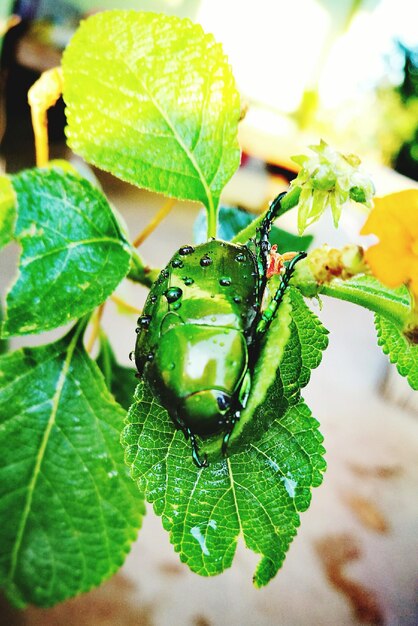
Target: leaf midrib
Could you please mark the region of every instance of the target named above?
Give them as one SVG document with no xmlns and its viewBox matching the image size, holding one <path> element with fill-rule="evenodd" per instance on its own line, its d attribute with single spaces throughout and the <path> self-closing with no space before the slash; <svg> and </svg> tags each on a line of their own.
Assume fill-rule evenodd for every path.
<svg viewBox="0 0 418 626">
<path fill-rule="evenodd" d="M 214 211 L 214 204 L 211 191 L 201 169 L 196 160 L 192 152 L 188 148 L 179 134 L 168 114 L 142 80 L 139 74 L 131 67 L 126 58 L 121 58 L 120 61 L 128 70 L 134 78 L 134 80 L 137 80 L 148 97 L 168 126 L 172 132 L 174 137 L 186 156 L 195 172 L 196 172 L 201 183 L 207 199 L 208 204 L 207 207 L 209 211 Z M 98 57 L 92 57 L 96 60 Z"/>
<path fill-rule="evenodd" d="M 123 243 L 119 240 L 106 237 L 97 238 L 93 238 L 71 242 L 67 245 L 51 249 L 44 253 L 33 257 L 27 257 L 22 260 L 22 267 L 26 268 L 27 266 L 36 261 L 42 260 L 47 257 L 56 254 L 69 251 L 81 246 L 106 243 L 115 245 L 124 250 L 125 250 Z"/>
<path fill-rule="evenodd" d="M 16 536 L 11 555 L 11 563 L 7 578 L 8 581 L 13 581 L 17 565 L 19 552 L 21 547 L 26 526 L 30 512 L 36 485 L 53 425 L 54 425 L 62 392 L 70 365 L 78 339 L 83 329 L 81 325 L 75 333 L 68 347 L 67 355 L 59 376 L 55 393 L 52 400 L 51 414 L 42 439 L 36 459 L 32 477 L 27 490 L 27 497 Z"/>
</svg>

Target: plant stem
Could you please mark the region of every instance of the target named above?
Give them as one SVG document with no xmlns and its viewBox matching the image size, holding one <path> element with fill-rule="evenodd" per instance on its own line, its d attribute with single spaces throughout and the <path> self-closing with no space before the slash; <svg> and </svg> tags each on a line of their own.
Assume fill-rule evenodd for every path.
<svg viewBox="0 0 418 626">
<path fill-rule="evenodd" d="M 121 307 L 132 313 L 139 314 L 141 313 L 141 310 L 127 302 L 115 294 L 111 294 L 110 299 L 116 304 Z"/>
<path fill-rule="evenodd" d="M 131 266 L 127 278 L 133 281 L 133 282 L 137 282 L 147 287 L 151 287 L 157 278 L 160 270 L 151 268 L 147 265 L 146 265 L 141 257 L 134 248 L 132 249 Z"/>
<path fill-rule="evenodd" d="M 100 324 L 104 309 L 105 303 L 104 303 L 98 307 L 93 318 L 91 335 L 87 343 L 86 348 L 87 353 L 91 353 L 100 330 Z"/>
<path fill-rule="evenodd" d="M 217 234 L 217 212 L 215 209 L 212 198 L 211 196 L 208 196 L 210 203 L 209 207 L 207 209 L 207 216 L 208 220 L 207 225 L 207 239 L 216 238 Z"/>
<path fill-rule="evenodd" d="M 354 284 L 340 279 L 335 279 L 329 283 L 319 286 L 318 290 L 318 294 L 340 299 L 362 306 L 374 312 L 384 316 L 393 322 L 399 327 L 403 329 L 411 315 L 411 306 L 407 299 L 393 299 L 388 297 L 385 292 L 371 289 L 361 289 Z"/>
<path fill-rule="evenodd" d="M 177 201 L 177 199 L 169 198 L 163 205 L 159 210 L 151 221 L 147 225 L 138 235 L 133 242 L 133 246 L 136 248 L 140 246 L 158 226 L 161 222 L 169 213 L 172 209 Z"/>
<path fill-rule="evenodd" d="M 236 235 L 231 241 L 233 243 L 244 243 L 248 242 L 250 238 L 255 236 L 257 228 L 258 228 L 264 219 L 268 209 L 267 209 L 245 228 Z M 279 213 L 278 213 L 277 217 L 281 216 L 298 204 L 301 191 L 301 187 L 295 187 L 290 189 L 282 199 Z"/>
<path fill-rule="evenodd" d="M 42 73 L 40 77 L 32 86 L 28 92 L 28 100 L 31 111 L 31 116 L 35 140 L 36 164 L 39 168 L 47 165 L 49 158 L 48 127 L 47 114 L 48 109 L 55 105 L 62 93 L 63 82 L 62 69 L 58 66 Z"/>
</svg>

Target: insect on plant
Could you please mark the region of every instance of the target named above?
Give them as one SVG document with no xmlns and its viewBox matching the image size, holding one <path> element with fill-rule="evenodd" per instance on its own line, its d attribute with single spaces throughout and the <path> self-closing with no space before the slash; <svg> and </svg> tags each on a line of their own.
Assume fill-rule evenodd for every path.
<svg viewBox="0 0 418 626">
<path fill-rule="evenodd" d="M 418 389 L 417 349 L 418 321 L 415 261 L 417 192 L 412 190 L 375 202 L 365 233 L 383 232 L 381 247 L 365 251 L 355 243 L 337 249 L 321 245 L 304 253 L 313 237 L 302 234 L 330 208 L 336 227 L 342 211 L 352 200 L 371 209 L 374 187 L 356 156 L 340 154 L 323 142 L 294 159 L 301 169 L 285 194 L 280 194 L 258 218 L 232 207 L 219 209 L 223 189 L 240 164 L 238 137 L 241 102 L 229 62 L 214 37 L 188 20 L 148 12 L 112 11 L 95 14 L 82 23 L 64 53 L 61 67 L 46 71 L 29 91 L 35 138 L 37 168 L 0 178 L 0 248 L 13 241 L 21 247 L 16 280 L 9 286 L 0 334 L 5 339 L 64 328 L 62 337 L 48 344 L 16 350 L 0 355 L 0 530 L 0 586 L 15 605 L 49 606 L 97 586 L 121 566 L 142 522 L 145 500 L 152 504 L 182 561 L 201 576 L 215 576 L 231 566 L 239 539 L 260 558 L 253 580 L 261 588 L 277 574 L 300 524 L 300 514 L 309 507 L 312 489 L 320 485 L 326 466 L 322 433 L 302 395 L 328 344 L 328 332 L 304 299 L 331 297 L 374 311 L 379 344 L 414 389 Z M 89 164 L 141 188 L 165 195 L 168 199 L 132 241 L 122 219 L 96 183 L 83 178 L 71 163 L 48 160 L 47 110 L 62 94 L 66 108 L 68 146 Z M 199 243 L 179 247 L 165 268 L 152 268 L 137 250 L 179 200 L 198 202 L 206 208 L 207 230 L 204 240 L 196 227 Z M 138 314 L 135 358 L 139 380 L 135 388 L 134 368 L 119 364 L 100 320 L 109 299 L 131 317 L 132 340 Z M 151 288 L 143 312 L 116 292 L 123 279 Z M 276 226 L 273 222 L 291 210 L 297 211 L 299 237 Z M 393 275 L 392 248 L 398 232 L 396 269 L 404 268 L 404 275 Z M 396 225 L 387 243 L 387 220 Z M 372 275 L 373 264 L 384 273 Z"/>
<path fill-rule="evenodd" d="M 180 248 L 160 274 L 148 296 L 143 313 L 138 320 L 135 360 L 139 375 L 145 377 L 168 411 L 173 421 L 191 443 L 193 459 L 198 467 L 207 466 L 207 458 L 199 456 L 196 435 L 204 437 L 223 432 L 222 453 L 226 455 L 229 438 L 247 402 L 251 388 L 253 368 L 259 354 L 260 342 L 276 313 L 297 262 L 306 256 L 305 252 L 290 254 L 289 263 L 285 266 L 285 259 L 270 249 L 269 235 L 273 221 L 280 211 L 281 199 L 285 194 L 281 194 L 272 203 L 250 245 L 237 245 L 214 239 L 196 247 L 186 245 Z M 270 254 L 275 267 L 273 273 L 283 271 L 279 287 L 272 296 L 268 296 L 267 281 Z"/>
</svg>

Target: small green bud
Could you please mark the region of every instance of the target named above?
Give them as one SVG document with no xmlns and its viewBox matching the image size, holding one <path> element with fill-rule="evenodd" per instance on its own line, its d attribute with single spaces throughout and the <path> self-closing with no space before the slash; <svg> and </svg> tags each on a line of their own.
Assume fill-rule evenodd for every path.
<svg viewBox="0 0 418 626">
<path fill-rule="evenodd" d="M 366 196 L 365 192 L 361 187 L 355 186 L 350 189 L 350 198 L 356 202 L 361 203 L 365 203 L 366 201 Z"/>
</svg>

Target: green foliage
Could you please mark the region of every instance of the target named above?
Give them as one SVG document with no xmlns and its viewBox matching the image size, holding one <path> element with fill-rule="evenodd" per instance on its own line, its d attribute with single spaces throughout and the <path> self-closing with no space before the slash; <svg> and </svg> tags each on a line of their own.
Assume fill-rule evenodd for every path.
<svg viewBox="0 0 418 626">
<path fill-rule="evenodd" d="M 219 221 L 217 235 L 221 240 L 230 241 L 242 230 L 252 223 L 254 219 L 253 215 L 246 211 L 235 207 L 226 207 L 220 206 L 218 217 Z M 270 235 L 270 243 L 278 245 L 278 249 L 280 253 L 291 251 L 307 251 L 313 240 L 313 235 L 307 235 L 301 236 L 295 235 L 273 225 Z M 207 225 L 207 220 L 205 212 L 200 212 L 194 224 L 194 238 L 195 242 L 200 243 L 206 241 Z"/>
<path fill-rule="evenodd" d="M 117 401 L 124 409 L 128 410 L 131 405 L 136 385 L 135 370 L 132 368 L 122 366 L 117 362 L 109 341 L 107 337 L 102 333 L 100 339 L 100 351 L 96 362 L 102 372 L 106 383 L 109 389 L 112 393 Z"/>
<path fill-rule="evenodd" d="M 7 340 L 3 340 L 0 335 L 0 355 L 6 352 L 7 352 L 8 346 L 8 342 Z M 0 326 L 3 318 L 3 309 L 0 302 Z"/>
<path fill-rule="evenodd" d="M 6 316 L 2 330 L 3 336 L 37 333 L 57 327 L 82 316 L 104 301 L 113 291 L 128 271 L 131 256 L 130 247 L 105 197 L 86 180 L 60 170 L 48 170 L 34 169 L 13 177 L 13 186 L 17 195 L 18 215 L 15 230 L 15 237 L 22 247 L 18 277 L 8 294 Z"/>
<path fill-rule="evenodd" d="M 142 498 L 128 476 L 118 438 L 125 413 L 108 392 L 99 369 L 89 358 L 82 347 L 83 324 L 79 324 L 62 341 L 37 348 L 27 348 L 0 357 L 0 512 L 1 520 L 0 583 L 12 601 L 21 606 L 27 603 L 49 606 L 92 587 L 115 572 L 122 563 L 140 525 L 144 509 Z"/>
<path fill-rule="evenodd" d="M 181 432 L 176 430 L 166 410 L 161 407 L 146 382 L 141 381 L 136 390 L 135 401 L 128 415 L 128 422 L 121 438 L 126 450 L 126 461 L 131 468 L 132 477 L 160 516 L 173 544 L 181 559 L 194 571 L 206 576 L 218 574 L 231 565 L 239 536 L 243 537 L 247 547 L 262 556 L 254 578 L 255 586 L 264 586 L 277 573 L 299 525 L 299 513 L 309 506 L 312 487 L 320 485 L 325 467 L 322 442 L 317 423 L 299 395 L 298 377 L 307 378 L 306 369 L 318 365 L 318 353 L 325 345 L 325 331 L 295 291 L 290 297 L 292 308 L 297 311 L 280 360 L 280 367 L 261 405 L 255 406 L 253 424 L 259 424 L 257 411 L 271 413 L 267 430 L 255 429 L 245 448 L 226 459 L 211 462 L 208 468 L 198 469 L 191 460 L 190 446 Z M 300 342 L 306 328 L 313 328 L 312 349 L 304 350 Z M 262 356 L 263 368 L 266 378 L 278 366 Z"/>
<path fill-rule="evenodd" d="M 308 384 L 311 370 L 318 367 L 322 358 L 322 351 L 326 349 L 328 345 L 328 332 L 314 313 L 306 305 L 298 289 L 290 288 L 290 294 L 292 305 L 292 314 L 300 348 L 301 368 L 298 382 L 301 389 Z"/>
<path fill-rule="evenodd" d="M 227 448 L 232 452 L 244 451 L 250 442 L 261 437 L 278 415 L 283 415 L 288 408 L 286 379 L 277 379 L 276 373 L 282 362 L 286 363 L 291 343 L 292 306 L 289 297 L 286 295 L 280 306 L 278 314 L 272 322 L 268 332 L 264 335 L 262 347 L 254 369 L 251 390 L 246 406 L 242 412 L 239 422 L 235 426 Z M 218 436 L 202 443 L 202 451 L 211 458 L 222 459 L 223 455 L 221 454 L 222 436 Z M 291 369 L 296 381 L 299 373 L 297 361 L 295 361 Z M 287 371 L 286 366 L 282 369 L 283 373 Z"/>
<path fill-rule="evenodd" d="M 383 316 L 375 315 L 375 322 L 378 338 L 378 344 L 381 346 L 384 353 L 389 356 L 390 362 L 396 364 L 397 370 L 402 376 L 406 377 L 412 389 L 418 390 L 418 344 L 413 344 L 408 341 L 397 326 Z"/>
<path fill-rule="evenodd" d="M 100 334 L 100 351 L 95 364 L 83 349 L 82 338 L 90 313 L 109 297 L 125 276 L 150 287 L 157 275 L 132 249 L 123 226 L 100 191 L 61 162 L 60 169 L 34 169 L 11 178 L 0 177 L 0 248 L 14 239 L 22 246 L 18 277 L 8 293 L 3 336 L 38 333 L 80 320 L 64 338 L 52 344 L 0 355 L 0 583 L 13 603 L 49 606 L 99 584 L 121 565 L 144 515 L 144 495 L 152 503 L 182 560 L 194 571 L 206 576 L 218 574 L 231 565 L 239 537 L 261 558 L 253 580 L 259 588 L 276 575 L 300 523 L 299 514 L 309 506 L 312 488 L 320 485 L 325 467 L 321 433 L 301 394 L 328 343 L 327 332 L 301 297 L 324 293 L 379 311 L 376 323 L 380 345 L 414 389 L 418 389 L 418 348 L 408 343 L 401 331 L 411 305 L 407 289 L 391 290 L 367 276 L 322 284 L 314 275 L 296 271 L 279 310 L 259 345 L 248 402 L 230 438 L 227 460 L 221 455 L 222 434 L 200 442 L 201 452 L 209 455 L 209 468 L 195 467 L 189 445 L 145 380 L 139 381 L 122 436 L 126 462 L 139 490 L 129 476 L 118 437 L 134 390 L 134 370 L 118 365 L 106 335 Z M 198 240 L 203 229 L 214 235 L 220 192 L 239 164 L 237 133 L 240 104 L 232 73 L 220 46 L 198 26 L 180 18 L 130 11 L 114 11 L 95 15 L 82 23 L 64 55 L 63 68 L 69 144 L 89 162 L 134 184 L 178 198 L 203 202 L 209 214 L 195 226 Z M 316 220 L 329 203 L 337 223 L 343 204 L 351 198 L 368 204 L 374 188 L 358 169 L 354 156 L 343 157 L 321 143 L 314 158 L 298 158 L 303 167 L 296 184 L 282 200 L 281 214 L 301 203 L 300 228 Z M 244 243 L 253 237 L 262 220 L 235 209 L 222 208 L 219 237 Z M 297 237 L 273 226 L 270 240 L 282 252 L 307 249 L 313 237 Z M 277 275 L 267 283 L 271 297 L 281 280 Z"/>
<path fill-rule="evenodd" d="M 199 26 L 186 19 L 133 11 L 111 11 L 98 14 L 83 22 L 65 52 L 63 61 L 64 81 L 64 97 L 67 107 L 67 133 L 69 145 L 89 162 L 139 186 L 179 198 L 200 201 L 206 206 L 213 221 L 221 190 L 239 165 L 239 147 L 237 141 L 237 127 L 240 111 L 239 97 L 231 70 L 219 44 Z"/>
<path fill-rule="evenodd" d="M 16 216 L 16 200 L 14 191 L 10 179 L 5 176 L 0 176 L 0 249 L 12 240 Z"/>
</svg>

